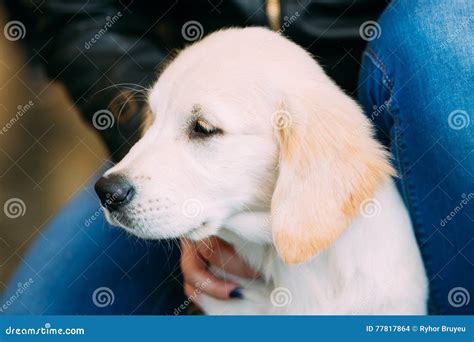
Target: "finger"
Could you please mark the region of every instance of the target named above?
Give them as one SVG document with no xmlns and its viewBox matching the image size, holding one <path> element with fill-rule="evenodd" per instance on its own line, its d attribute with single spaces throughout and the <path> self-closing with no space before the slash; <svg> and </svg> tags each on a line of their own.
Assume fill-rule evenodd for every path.
<svg viewBox="0 0 474 342">
<path fill-rule="evenodd" d="M 233 247 L 222 240 L 217 238 L 212 240 L 212 244 L 203 241 L 196 244 L 197 251 L 202 257 L 212 265 L 225 271 L 225 272 L 246 278 L 255 278 L 260 277 L 258 273 L 250 268 L 239 256 L 235 251 Z"/>
<path fill-rule="evenodd" d="M 188 290 L 200 293 L 202 292 L 219 299 L 227 299 L 231 298 L 231 293 L 233 298 L 239 297 L 239 293 L 235 291 L 238 287 L 238 284 L 218 278 L 208 270 L 207 266 L 203 260 L 196 253 L 194 244 L 188 244 L 189 240 L 185 242 L 182 242 L 183 250 L 182 248 L 181 264 L 185 285 L 188 284 Z"/>
<path fill-rule="evenodd" d="M 180 262 L 182 271 L 185 278 L 188 274 L 193 272 L 197 270 L 203 270 L 207 269 L 206 263 L 200 256 L 197 250 L 195 243 L 189 240 L 181 239 L 180 244 L 181 242 L 181 257 Z"/>
<path fill-rule="evenodd" d="M 184 291 L 185 295 L 189 298 L 192 297 L 195 292 L 196 288 L 191 285 L 192 284 L 186 283 L 184 285 Z"/>
<path fill-rule="evenodd" d="M 221 247 L 227 246 L 231 246 L 226 243 L 226 242 L 221 239 L 220 239 L 215 236 L 212 236 L 197 242 L 195 242 L 195 246 L 201 257 L 207 261 L 214 254 L 216 249 Z"/>
<path fill-rule="evenodd" d="M 194 293 L 198 294 L 205 293 L 209 295 L 218 299 L 227 299 L 234 298 L 242 296 L 241 295 L 238 289 L 239 285 L 233 282 L 224 280 L 217 277 L 210 272 L 206 270 L 201 270 L 190 273 L 186 281 L 192 285 L 194 285 Z"/>
</svg>

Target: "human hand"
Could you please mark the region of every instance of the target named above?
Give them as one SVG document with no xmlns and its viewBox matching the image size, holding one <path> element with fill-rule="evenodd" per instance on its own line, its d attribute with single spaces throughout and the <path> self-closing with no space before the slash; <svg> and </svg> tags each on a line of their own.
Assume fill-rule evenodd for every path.
<svg viewBox="0 0 474 342">
<path fill-rule="evenodd" d="M 213 236 L 203 241 L 196 242 L 185 239 L 181 239 L 181 247 L 182 251 L 181 260 L 181 267 L 184 279 L 184 292 L 189 297 L 195 296 L 196 292 L 202 292 L 219 299 L 242 298 L 241 289 L 237 283 L 219 278 L 209 270 L 209 264 L 223 270 L 227 273 L 233 274 L 245 278 L 255 278 L 259 276 L 256 272 L 251 269 L 236 253 L 233 247 L 218 237 Z"/>
</svg>

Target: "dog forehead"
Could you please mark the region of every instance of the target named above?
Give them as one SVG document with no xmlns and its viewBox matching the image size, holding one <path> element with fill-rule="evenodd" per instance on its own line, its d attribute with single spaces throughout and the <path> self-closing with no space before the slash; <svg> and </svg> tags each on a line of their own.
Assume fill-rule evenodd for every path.
<svg viewBox="0 0 474 342">
<path fill-rule="evenodd" d="M 279 35 L 264 28 L 255 28 L 227 29 L 215 32 L 206 37 L 202 40 L 191 45 L 182 50 L 169 64 L 164 70 L 156 85 L 159 88 L 178 83 L 183 87 L 187 85 L 199 84 L 210 87 L 214 85 L 219 86 L 223 83 L 228 87 L 232 87 L 233 82 L 247 79 L 253 74 L 258 74 L 259 69 L 277 56 L 282 56 L 294 52 L 294 46 L 290 46 L 288 41 Z"/>
<path fill-rule="evenodd" d="M 208 112 L 227 118 L 237 118 L 245 119 L 246 114 L 265 113 L 273 109 L 284 88 L 290 86 L 287 74 L 290 70 L 284 66 L 290 61 L 295 61 L 292 65 L 299 71 L 306 65 L 314 66 L 314 61 L 299 48 L 279 35 L 263 28 L 248 28 L 244 29 L 229 29 L 216 32 L 186 48 L 169 64 L 153 87 L 150 93 L 149 102 L 152 110 L 157 116 L 180 115 L 189 115 L 194 105 L 200 105 Z M 239 110 L 239 113 L 232 113 L 231 109 Z"/>
</svg>

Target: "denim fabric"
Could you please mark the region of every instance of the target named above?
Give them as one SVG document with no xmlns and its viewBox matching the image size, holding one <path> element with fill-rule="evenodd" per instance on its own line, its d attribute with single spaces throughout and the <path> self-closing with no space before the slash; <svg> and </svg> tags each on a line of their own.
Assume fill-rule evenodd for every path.
<svg viewBox="0 0 474 342">
<path fill-rule="evenodd" d="M 173 314 L 175 309 L 184 302 L 179 265 L 179 250 L 175 242 L 147 242 L 128 235 L 123 230 L 110 226 L 106 221 L 92 187 L 88 187 L 69 203 L 41 234 L 10 283 L 0 303 L 7 306 L 3 314 L 164 314 Z M 24 288 L 21 295 L 16 295 L 17 288 Z M 25 283 L 29 284 L 26 289 Z"/>
<path fill-rule="evenodd" d="M 367 114 L 375 124 L 377 136 L 393 153 L 393 162 L 399 173 L 398 186 L 409 210 L 430 281 L 430 314 L 473 314 L 474 297 L 474 123 L 471 118 L 474 111 L 474 2 L 462 0 L 444 1 L 394 0 L 388 7 L 379 21 L 379 31 L 364 53 L 359 86 L 359 99 Z M 70 203 L 53 221 L 41 235 L 12 280 L 1 303 L 5 302 L 14 295 L 18 284 L 23 284 L 31 278 L 33 282 L 18 299 L 13 301 L 3 313 L 62 314 L 169 314 L 184 301 L 179 270 L 179 252 L 174 244 L 144 242 L 128 236 L 122 231 L 109 226 L 104 219 L 93 191 L 89 187 Z"/>
<path fill-rule="evenodd" d="M 461 0 L 449 1 L 429 1 L 397 0 L 392 2 L 378 21 L 377 33 L 364 53 L 359 83 L 359 101 L 375 125 L 378 138 L 386 144 L 393 156 L 393 163 L 399 173 L 398 186 L 410 213 L 430 282 L 430 294 L 429 309 L 431 314 L 473 314 L 474 308 L 474 273 L 474 121 L 474 2 Z"/>
</svg>

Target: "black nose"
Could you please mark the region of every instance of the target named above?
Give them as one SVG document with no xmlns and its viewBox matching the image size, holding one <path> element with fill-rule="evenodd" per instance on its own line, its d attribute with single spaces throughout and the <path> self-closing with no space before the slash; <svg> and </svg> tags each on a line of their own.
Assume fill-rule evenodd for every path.
<svg viewBox="0 0 474 342">
<path fill-rule="evenodd" d="M 134 188 L 126 178 L 120 175 L 115 174 L 111 174 L 106 177 L 102 177 L 96 182 L 95 186 L 95 190 L 103 206 L 112 211 L 116 210 L 122 207 L 131 201 L 135 193 Z"/>
</svg>

